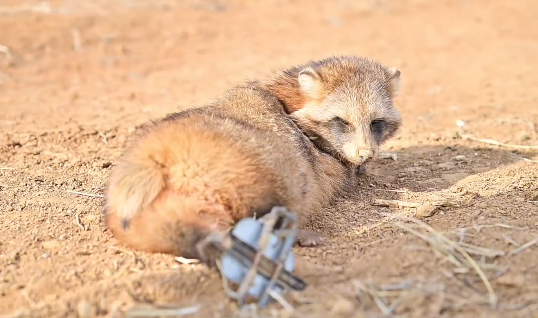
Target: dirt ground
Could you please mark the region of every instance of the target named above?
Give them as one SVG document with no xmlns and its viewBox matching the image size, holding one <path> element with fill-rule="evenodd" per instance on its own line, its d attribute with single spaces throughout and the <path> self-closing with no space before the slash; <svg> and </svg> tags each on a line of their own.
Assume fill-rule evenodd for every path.
<svg viewBox="0 0 538 318">
<path fill-rule="evenodd" d="M 156 306 L 183 307 L 198 306 L 198 312 L 187 317 L 239 317 L 237 306 L 226 298 L 218 274 L 202 266 L 180 264 L 171 256 L 145 254 L 120 246 L 104 228 L 101 218 L 102 196 L 112 166 L 139 125 L 168 113 L 209 102 L 231 86 L 276 69 L 336 54 L 353 54 L 370 57 L 402 70 L 403 87 L 396 103 L 404 118 L 403 131 L 383 149 L 398 156 L 373 163 L 357 190 L 340 199 L 319 215 L 312 215 L 312 226 L 329 237 L 328 245 L 317 248 L 295 248 L 298 259 L 296 273 L 308 283 L 306 291 L 288 296 L 296 317 L 538 317 L 538 217 L 538 19 L 538 1 L 474 0 L 283 1 L 105 0 L 55 1 L 5 0 L 0 3 L 0 313 L 8 317 L 136 317 L 136 308 L 155 311 Z M 374 206 L 376 198 L 437 205 L 436 209 Z M 257 313 L 261 317 L 284 317 L 287 313 L 277 302 Z M 505 147 L 463 138 L 469 135 L 524 147 Z M 69 192 L 74 191 L 97 195 L 93 197 Z M 461 132 L 456 122 L 465 123 Z"/>
</svg>

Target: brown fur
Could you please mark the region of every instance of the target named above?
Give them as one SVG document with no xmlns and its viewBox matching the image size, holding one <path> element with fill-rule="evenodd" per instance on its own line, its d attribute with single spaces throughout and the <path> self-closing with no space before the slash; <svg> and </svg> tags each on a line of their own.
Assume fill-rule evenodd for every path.
<svg viewBox="0 0 538 318">
<path fill-rule="evenodd" d="M 160 252 L 197 258 L 195 243 L 211 231 L 226 231 L 242 218 L 255 215 L 259 217 L 270 211 L 273 206 L 285 206 L 298 215 L 302 226 L 311 212 L 320 209 L 353 180 L 354 171 L 342 163 L 341 158 L 314 145 L 289 114 L 305 108 L 314 100 L 319 103 L 340 85 L 347 84 L 348 65 L 335 59 L 334 69 L 341 63 L 342 73 L 324 73 L 310 68 L 305 71 L 322 81 L 315 91 L 306 89 L 298 81 L 300 70 L 295 68 L 262 82 L 252 82 L 232 89 L 210 105 L 173 114 L 163 120 L 148 126 L 128 150 L 112 173 L 106 194 L 105 223 L 118 239 L 133 248 L 150 252 Z M 311 239 L 306 245 L 315 244 L 319 237 L 304 235 L 304 239 Z M 328 82 L 331 74 L 337 77 Z"/>
<path fill-rule="evenodd" d="M 279 73 L 260 83 L 280 99 L 286 110 L 305 134 L 310 136 L 318 147 L 347 163 L 357 166 L 376 158 L 381 145 L 396 134 L 401 125 L 401 116 L 391 102 L 398 92 L 400 84 L 400 71 L 394 68 L 388 68 L 371 60 L 350 56 L 328 58 L 294 67 Z M 383 130 L 379 133 L 374 133 L 371 125 L 374 120 L 383 120 Z M 337 117 L 348 123 L 345 128 L 333 121 Z"/>
</svg>

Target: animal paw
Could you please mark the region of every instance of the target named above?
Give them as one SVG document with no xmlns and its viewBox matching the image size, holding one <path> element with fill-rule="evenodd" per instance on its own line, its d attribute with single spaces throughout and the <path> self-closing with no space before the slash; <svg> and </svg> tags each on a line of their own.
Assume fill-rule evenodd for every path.
<svg viewBox="0 0 538 318">
<path fill-rule="evenodd" d="M 317 246 L 324 245 L 326 242 L 324 238 L 321 234 L 314 231 L 303 230 L 299 230 L 298 236 L 297 239 L 297 244 L 302 247 L 313 247 Z"/>
</svg>

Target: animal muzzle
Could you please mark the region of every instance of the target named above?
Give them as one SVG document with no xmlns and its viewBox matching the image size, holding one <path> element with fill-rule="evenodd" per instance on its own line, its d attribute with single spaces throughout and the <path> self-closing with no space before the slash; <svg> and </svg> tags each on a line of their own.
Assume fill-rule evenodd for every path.
<svg viewBox="0 0 538 318">
<path fill-rule="evenodd" d="M 369 160 L 374 159 L 375 154 L 374 151 L 373 151 L 369 149 L 359 149 L 357 153 L 358 165 L 362 164 Z"/>
<path fill-rule="evenodd" d="M 375 158 L 377 152 L 373 149 L 364 147 L 357 147 L 351 143 L 344 146 L 343 151 L 345 156 L 347 160 L 356 165 L 360 165 L 370 160 Z"/>
</svg>

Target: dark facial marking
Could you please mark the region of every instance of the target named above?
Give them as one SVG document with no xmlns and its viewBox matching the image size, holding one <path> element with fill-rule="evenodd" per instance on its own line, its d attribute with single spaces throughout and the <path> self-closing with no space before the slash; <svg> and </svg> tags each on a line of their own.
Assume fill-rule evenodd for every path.
<svg viewBox="0 0 538 318">
<path fill-rule="evenodd" d="M 375 139 L 378 143 L 380 143 L 387 129 L 388 125 L 386 121 L 382 119 L 377 119 L 372 121 L 370 127 Z"/>
<path fill-rule="evenodd" d="M 353 127 L 352 124 L 345 120 L 340 117 L 333 117 L 329 122 L 330 124 L 335 126 L 338 130 L 343 131 L 352 131 Z"/>
</svg>

